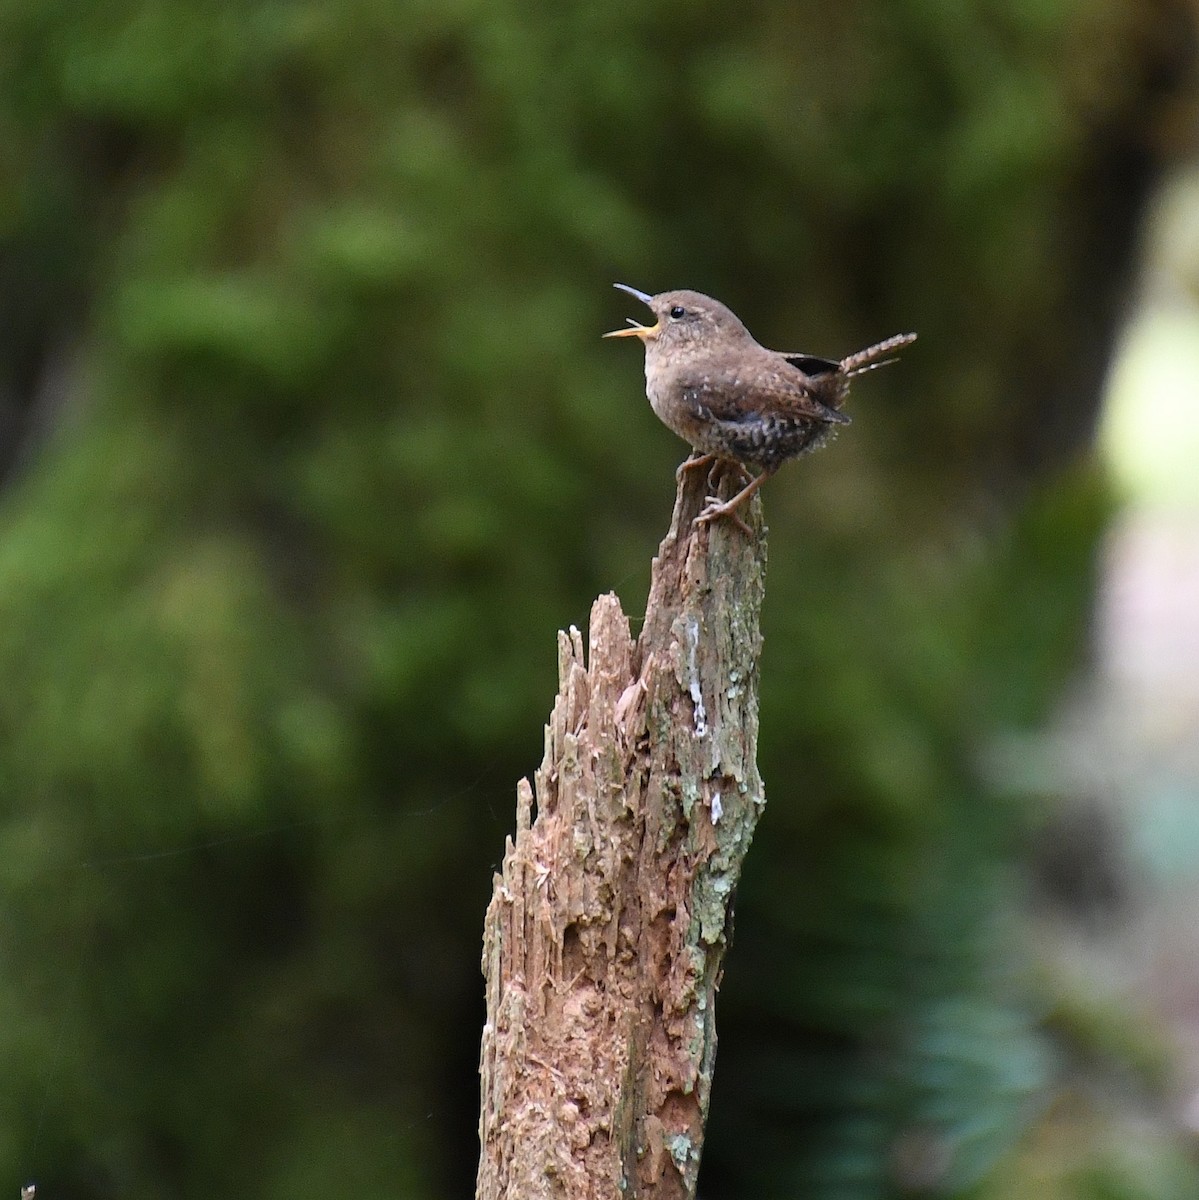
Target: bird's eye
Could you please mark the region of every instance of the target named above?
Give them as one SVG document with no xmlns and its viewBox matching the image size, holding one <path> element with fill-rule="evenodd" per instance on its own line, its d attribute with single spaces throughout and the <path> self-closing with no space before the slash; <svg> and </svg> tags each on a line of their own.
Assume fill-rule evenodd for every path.
<svg viewBox="0 0 1199 1200">
<path fill-rule="evenodd" d="M 683 318 L 686 314 L 686 310 L 681 306 L 676 305 L 671 308 L 669 313 L 670 319 L 678 320 Z"/>
</svg>

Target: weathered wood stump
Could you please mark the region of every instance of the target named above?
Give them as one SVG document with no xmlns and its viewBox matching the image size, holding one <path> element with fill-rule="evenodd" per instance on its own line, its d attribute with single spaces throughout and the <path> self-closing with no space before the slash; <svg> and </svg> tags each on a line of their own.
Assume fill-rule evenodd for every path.
<svg viewBox="0 0 1199 1200">
<path fill-rule="evenodd" d="M 559 691 L 546 732 L 545 756 L 533 780 L 517 787 L 517 836 L 509 841 L 486 916 L 483 959 L 488 1004 L 481 1053 L 482 1099 L 477 1200 L 611 1200 L 615 1197 L 694 1198 L 716 1052 L 715 1003 L 740 868 L 765 799 L 757 767 L 759 623 L 766 555 L 759 500 L 748 509 L 751 538 L 729 521 L 693 529 L 707 486 L 702 472 L 691 471 L 681 478 L 671 526 L 655 558 L 645 622 L 636 642 L 615 595 L 601 596 L 591 610 L 586 661 L 581 633 L 559 634 Z"/>
</svg>

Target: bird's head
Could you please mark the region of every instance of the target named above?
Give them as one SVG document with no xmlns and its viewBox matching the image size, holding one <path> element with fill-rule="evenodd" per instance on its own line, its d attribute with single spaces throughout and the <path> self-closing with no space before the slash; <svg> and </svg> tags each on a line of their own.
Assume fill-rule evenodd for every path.
<svg viewBox="0 0 1199 1200">
<path fill-rule="evenodd" d="M 603 337 L 638 337 L 646 344 L 647 354 L 662 353 L 686 354 L 721 346 L 735 345 L 752 338 L 739 318 L 722 303 L 695 291 L 679 290 L 650 295 L 624 284 L 615 284 L 617 288 L 631 294 L 649 307 L 657 319 L 652 326 L 643 325 L 629 318 L 630 327 L 606 333 Z"/>
</svg>

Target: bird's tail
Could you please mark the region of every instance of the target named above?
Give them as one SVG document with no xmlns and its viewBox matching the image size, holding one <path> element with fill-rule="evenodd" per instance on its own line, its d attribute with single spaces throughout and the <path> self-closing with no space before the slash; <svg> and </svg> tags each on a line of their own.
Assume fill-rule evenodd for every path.
<svg viewBox="0 0 1199 1200">
<path fill-rule="evenodd" d="M 893 336 L 853 354 L 840 361 L 840 367 L 846 378 L 851 378 L 898 360 L 884 357 L 913 343 L 918 336 L 914 333 L 907 333 Z"/>
</svg>

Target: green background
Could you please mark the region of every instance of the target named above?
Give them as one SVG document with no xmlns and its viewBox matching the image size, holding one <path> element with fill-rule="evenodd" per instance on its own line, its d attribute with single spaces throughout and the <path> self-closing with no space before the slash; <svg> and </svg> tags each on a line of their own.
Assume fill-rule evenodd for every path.
<svg viewBox="0 0 1199 1200">
<path fill-rule="evenodd" d="M 684 449 L 647 408 L 637 347 L 598 340 L 636 308 L 611 283 L 716 294 L 769 346 L 836 357 L 902 329 L 921 333 L 901 364 L 857 382 L 851 427 L 828 449 L 784 470 L 764 491 L 771 540 L 763 667 L 761 765 L 770 801 L 746 870 L 721 1005 L 721 1046 L 701 1194 L 707 1199 L 909 1196 L 1156 1198 L 1199 1194 L 1186 1150 L 1152 1112 L 1164 1085 L 1157 1050 L 1043 979 L 1023 939 L 1028 850 L 1048 806 L 986 769 L 996 740 L 1040 729 L 1086 652 L 1096 545 L 1113 502 L 1089 448 L 1146 196 L 1178 144 L 1189 58 L 1184 8 L 1135 0 L 877 0 L 569 5 L 510 0 L 116 0 L 68 5 L 2 0 L 0 41 L 0 1180 L 37 1179 L 39 1200 L 237 1196 L 252 1200 L 468 1197 L 474 1181 L 482 913 L 514 814 L 514 781 L 536 766 L 555 685 L 555 629 L 584 622 L 593 595 L 613 588 L 639 613 Z"/>
</svg>

